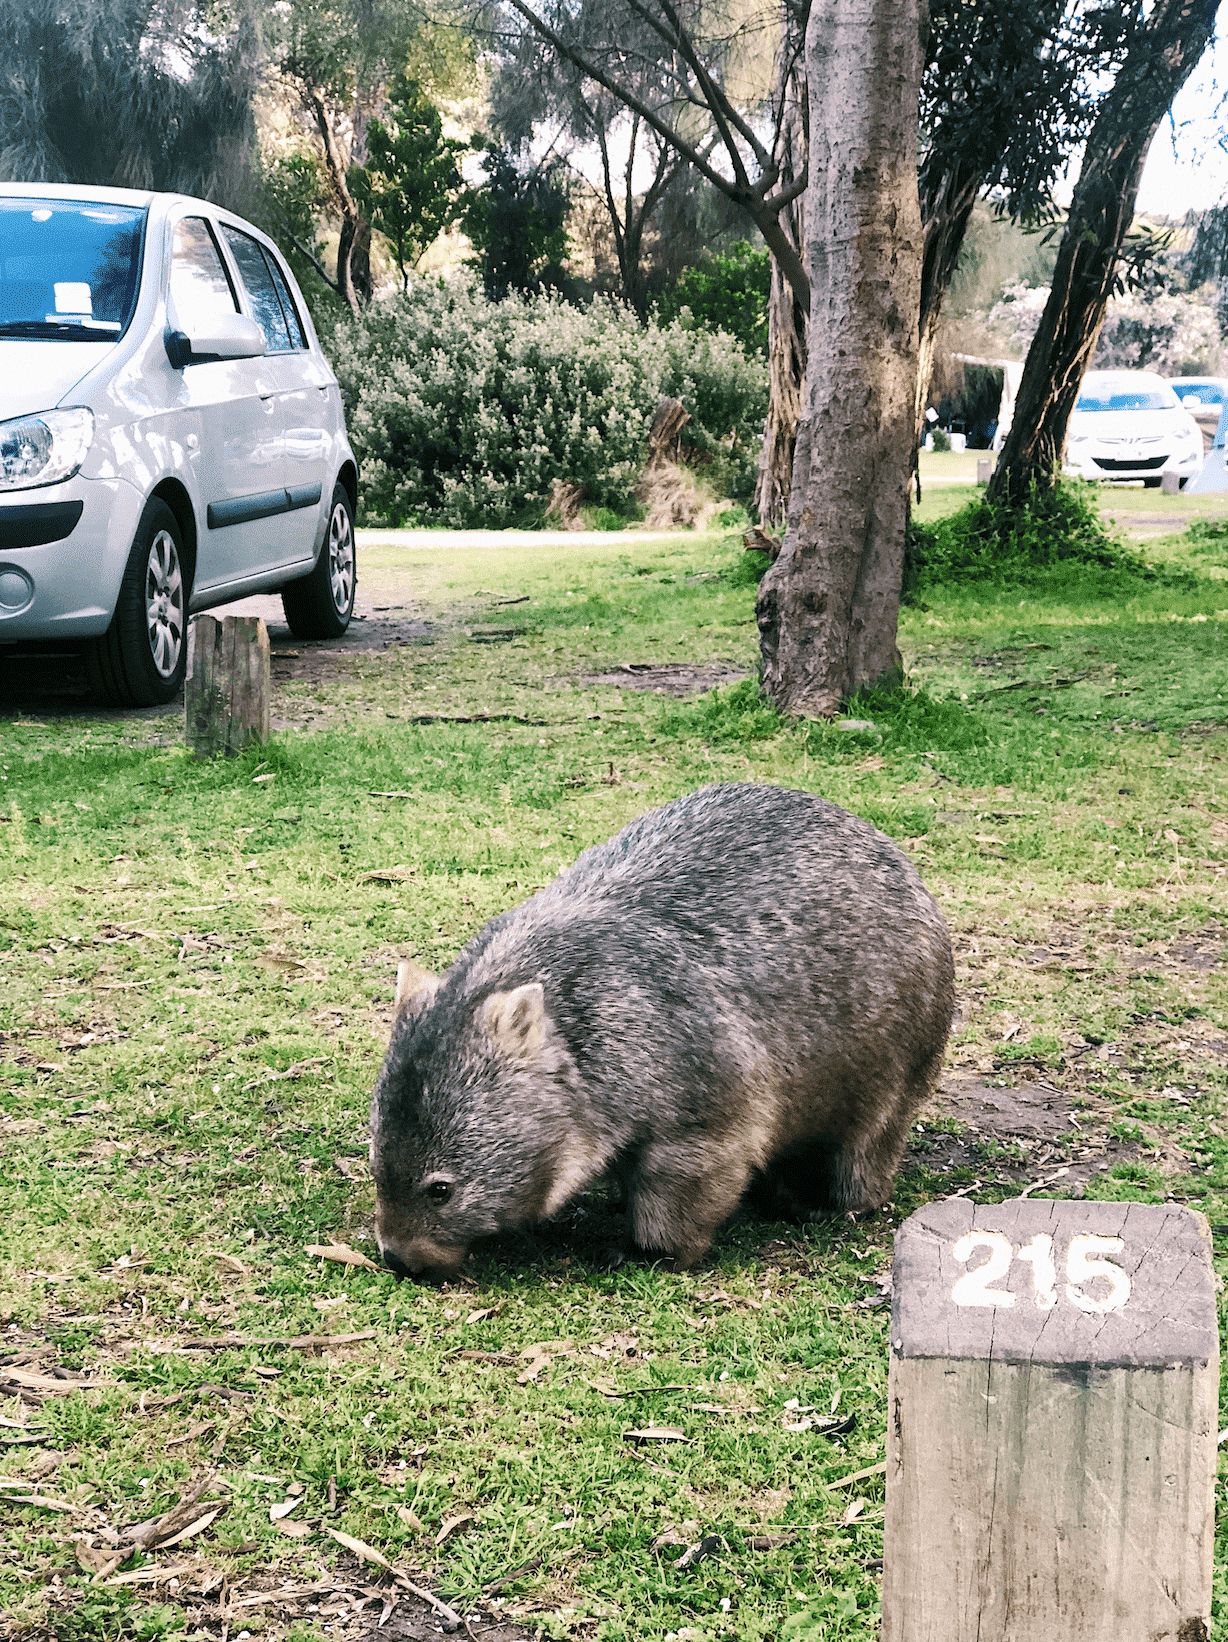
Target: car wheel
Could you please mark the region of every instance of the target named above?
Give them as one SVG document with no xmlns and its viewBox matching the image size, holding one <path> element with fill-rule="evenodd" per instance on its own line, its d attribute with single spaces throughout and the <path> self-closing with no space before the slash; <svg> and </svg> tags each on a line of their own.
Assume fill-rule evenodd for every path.
<svg viewBox="0 0 1228 1642">
<path fill-rule="evenodd" d="M 281 596 L 286 620 L 293 634 L 303 639 L 340 637 L 348 627 L 353 612 L 356 588 L 356 545 L 352 505 L 347 490 L 338 482 L 333 491 L 325 540 L 314 568 L 309 574 L 283 587 Z"/>
<path fill-rule="evenodd" d="M 182 535 L 178 521 L 166 503 L 155 497 L 147 504 L 137 528 L 111 623 L 104 634 L 90 642 L 84 655 L 91 689 L 109 705 L 125 708 L 161 705 L 173 700 L 183 686 L 187 655 L 188 580 L 185 574 Z"/>
</svg>

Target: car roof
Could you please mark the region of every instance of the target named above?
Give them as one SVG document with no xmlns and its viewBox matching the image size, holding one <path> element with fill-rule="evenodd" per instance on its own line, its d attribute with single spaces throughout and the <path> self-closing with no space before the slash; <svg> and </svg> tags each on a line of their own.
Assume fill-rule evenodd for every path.
<svg viewBox="0 0 1228 1642">
<path fill-rule="evenodd" d="M 180 204 L 234 217 L 235 213 L 206 200 L 178 193 L 115 188 L 102 186 L 47 183 L 1 182 L 0 198 L 34 198 L 120 205 L 147 209 L 156 202 Z"/>
<path fill-rule="evenodd" d="M 1153 372 L 1138 370 L 1110 370 L 1088 371 L 1084 377 L 1082 386 L 1094 385 L 1102 387 L 1114 383 L 1122 383 L 1165 387 L 1169 385 L 1168 380 Z"/>
</svg>

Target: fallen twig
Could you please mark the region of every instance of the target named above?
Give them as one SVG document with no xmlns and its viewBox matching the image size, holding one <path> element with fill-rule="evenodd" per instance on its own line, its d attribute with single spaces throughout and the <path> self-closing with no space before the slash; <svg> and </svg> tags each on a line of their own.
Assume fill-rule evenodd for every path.
<svg viewBox="0 0 1228 1642">
<path fill-rule="evenodd" d="M 6 1503 L 15 1503 L 26 1504 L 40 1508 L 68 1512 L 73 1512 L 78 1508 L 71 1503 L 36 1493 L 26 1494 L 17 1494 L 5 1492 L 0 1498 Z M 3 1484 L 5 1488 L 11 1485 Z"/>
<path fill-rule="evenodd" d="M 114 1382 L 95 1379 L 68 1380 L 13 1367 L 0 1368 L 0 1382 L 6 1382 L 45 1394 L 66 1395 L 76 1390 L 109 1388 Z"/>
<path fill-rule="evenodd" d="M 181 1578 L 195 1571 L 197 1565 L 190 1563 L 182 1563 L 164 1566 L 147 1567 L 116 1574 L 105 1579 L 104 1583 L 110 1586 L 150 1584 L 158 1584 L 174 1578 Z"/>
<path fill-rule="evenodd" d="M 372 1546 L 341 1531 L 324 1525 L 324 1532 L 364 1561 L 383 1568 L 391 1574 L 397 1587 L 414 1595 L 427 1603 L 440 1617 L 443 1622 L 442 1629 L 448 1634 L 467 1626 L 461 1616 L 434 1594 L 410 1581 L 408 1577 L 396 1570 L 384 1555 Z"/>
<path fill-rule="evenodd" d="M 218 1350 L 242 1347 L 261 1347 L 310 1351 L 316 1351 L 376 1338 L 376 1331 L 372 1329 L 344 1335 L 308 1335 L 297 1337 L 272 1337 L 250 1336 L 232 1333 L 216 1337 L 207 1337 L 186 1341 L 178 1350 L 184 1352 L 194 1350 Z"/>
<path fill-rule="evenodd" d="M 851 1473 L 824 1485 L 825 1489 L 830 1491 L 873 1476 L 886 1473 L 888 1463 L 884 1460 L 872 1466 Z"/>
</svg>

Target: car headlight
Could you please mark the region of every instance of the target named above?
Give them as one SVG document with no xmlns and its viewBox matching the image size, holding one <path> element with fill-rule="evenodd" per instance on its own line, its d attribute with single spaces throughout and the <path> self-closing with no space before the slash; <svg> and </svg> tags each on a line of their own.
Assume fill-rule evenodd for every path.
<svg viewBox="0 0 1228 1642">
<path fill-rule="evenodd" d="M 91 445 L 94 433 L 94 415 L 88 408 L 49 411 L 0 423 L 0 492 L 48 485 L 70 477 L 78 471 Z"/>
</svg>

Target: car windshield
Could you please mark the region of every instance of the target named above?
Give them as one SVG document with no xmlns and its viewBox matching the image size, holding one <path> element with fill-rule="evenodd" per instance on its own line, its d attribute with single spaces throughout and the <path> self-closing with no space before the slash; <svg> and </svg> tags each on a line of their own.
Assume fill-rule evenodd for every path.
<svg viewBox="0 0 1228 1642">
<path fill-rule="evenodd" d="M 1096 388 L 1088 388 L 1080 395 L 1075 408 L 1080 412 L 1163 410 L 1178 408 L 1175 397 L 1169 388 L 1129 387 L 1118 383 Z"/>
<path fill-rule="evenodd" d="M 1171 384 L 1183 403 L 1187 403 L 1192 399 L 1204 405 L 1221 405 L 1224 399 L 1224 389 L 1220 384 L 1208 382 L 1191 381 Z"/>
<path fill-rule="evenodd" d="M 96 202 L 29 198 L 0 199 L 0 338 L 27 337 L 61 340 L 108 340 L 118 338 L 126 328 L 134 310 L 139 280 L 145 210 Z"/>
</svg>

